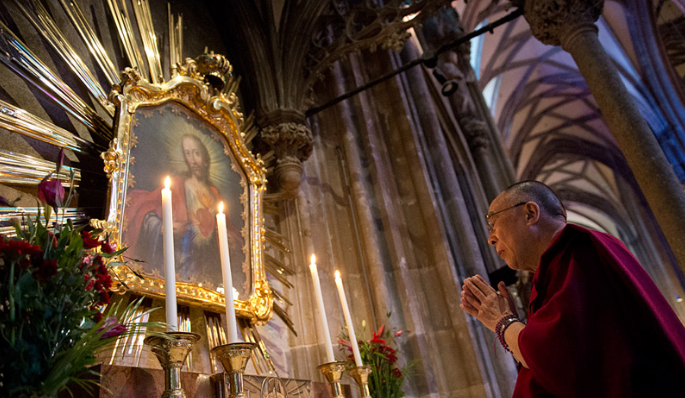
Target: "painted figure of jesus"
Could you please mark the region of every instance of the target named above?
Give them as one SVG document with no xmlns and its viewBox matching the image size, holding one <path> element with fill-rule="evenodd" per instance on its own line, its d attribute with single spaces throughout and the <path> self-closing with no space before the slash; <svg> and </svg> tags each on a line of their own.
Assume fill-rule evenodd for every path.
<svg viewBox="0 0 685 398">
<path fill-rule="evenodd" d="M 173 176 L 171 185 L 173 210 L 174 244 L 177 275 L 180 281 L 200 282 L 208 280 L 212 286 L 221 283 L 221 273 L 216 228 L 216 216 L 218 204 L 221 200 L 218 190 L 211 183 L 209 178 L 211 161 L 208 149 L 199 137 L 193 134 L 184 134 L 181 140 L 181 149 L 187 170 L 183 173 Z M 125 236 L 125 241 L 129 246 L 129 255 L 147 264 L 146 269 L 161 270 L 161 260 L 163 256 L 162 238 L 161 197 L 159 189 L 151 192 L 142 190 L 132 191 L 128 198 L 127 214 L 128 226 Z M 242 238 L 236 228 L 232 228 L 229 219 L 229 247 L 239 251 L 242 246 Z"/>
</svg>

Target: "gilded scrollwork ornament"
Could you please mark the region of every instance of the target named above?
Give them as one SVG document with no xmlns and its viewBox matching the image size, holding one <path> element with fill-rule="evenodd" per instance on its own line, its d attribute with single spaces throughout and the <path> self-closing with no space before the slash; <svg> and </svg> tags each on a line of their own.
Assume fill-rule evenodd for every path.
<svg viewBox="0 0 685 398">
<path fill-rule="evenodd" d="M 232 201 L 232 208 L 240 209 L 235 220 L 242 220 L 244 227 L 235 232 L 244 240 L 241 250 L 244 260 L 240 263 L 245 273 L 245 285 L 239 288 L 242 296 L 235 304 L 237 314 L 255 324 L 261 324 L 271 319 L 273 295 L 267 282 L 263 261 L 264 233 L 262 207 L 262 195 L 266 188 L 266 170 L 262 161 L 249 150 L 244 139 L 247 134 L 254 135 L 252 119 L 243 117 L 238 99 L 234 91 L 237 87 L 230 63 L 221 55 L 209 53 L 176 65 L 171 80 L 159 83 L 150 83 L 134 68 L 127 68 L 122 74 L 121 83 L 115 86 L 109 97 L 117 104 L 117 138 L 111 141 L 109 149 L 101 154 L 111 185 L 111 195 L 107 219 L 98 222 L 97 227 L 111 233 L 113 242 L 139 248 L 140 235 L 130 235 L 132 231 L 140 231 L 143 227 L 137 218 L 132 193 L 136 192 L 138 198 L 153 192 L 145 172 L 151 164 L 167 167 L 166 163 L 152 163 L 143 156 L 144 150 L 152 145 L 167 145 L 165 139 L 171 136 L 160 126 L 173 120 L 189 124 L 185 134 L 191 134 L 205 140 L 203 145 L 212 151 L 212 159 L 221 159 L 222 164 L 238 176 L 239 182 L 231 186 L 235 192 L 217 183 L 212 183 L 222 199 Z M 176 285 L 180 301 L 223 312 L 224 297 L 206 276 L 208 271 L 203 271 L 202 280 L 195 278 L 196 273 L 188 273 Z M 157 268 L 149 262 L 139 263 L 135 260 L 115 271 L 117 278 L 138 293 L 154 296 L 164 295 L 164 280 Z M 175 156 L 172 147 L 167 148 L 169 156 Z M 176 178 L 185 178 L 181 172 Z M 145 275 L 142 281 L 137 275 Z"/>
<path fill-rule="evenodd" d="M 250 299 L 250 305 L 251 309 L 259 319 L 266 321 L 271 318 L 272 314 L 273 298 L 273 294 L 268 284 L 260 280 L 258 280 L 255 285 L 254 292 Z"/>
<path fill-rule="evenodd" d="M 227 82 L 232 76 L 232 66 L 228 60 L 222 55 L 216 54 L 213 52 L 202 54 L 195 59 L 197 73 L 204 75 L 204 81 L 209 84 L 218 91 L 222 91 Z"/>
<path fill-rule="evenodd" d="M 110 142 L 109 147 L 107 151 L 101 153 L 100 157 L 104 160 L 104 170 L 110 180 L 113 174 L 118 172 L 121 170 L 121 166 L 124 159 L 123 152 L 118 144 L 118 139 L 116 138 Z"/>
<path fill-rule="evenodd" d="M 95 229 L 102 231 L 101 234 L 103 237 L 114 233 L 117 231 L 117 225 L 109 221 L 105 220 L 95 219 L 93 218 L 89 220 L 89 225 Z"/>
</svg>

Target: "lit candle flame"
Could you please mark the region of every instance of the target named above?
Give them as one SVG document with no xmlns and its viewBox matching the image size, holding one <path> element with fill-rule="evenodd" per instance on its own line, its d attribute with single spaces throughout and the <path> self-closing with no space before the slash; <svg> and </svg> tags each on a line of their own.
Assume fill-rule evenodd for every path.
<svg viewBox="0 0 685 398">
<path fill-rule="evenodd" d="M 340 271 L 338 270 L 336 270 L 335 273 L 335 277 L 336 279 L 340 279 L 341 277 Z"/>
<path fill-rule="evenodd" d="M 311 264 L 315 264 L 316 262 L 316 258 L 314 254 L 312 254 L 311 259 Z"/>
<path fill-rule="evenodd" d="M 168 175 L 165 179 L 164 185 L 165 183 L 165 189 L 170 189 L 170 178 Z"/>
<path fill-rule="evenodd" d="M 218 206 L 218 211 L 219 213 L 223 213 L 224 206 L 224 202 L 222 201 L 221 201 Z"/>
</svg>

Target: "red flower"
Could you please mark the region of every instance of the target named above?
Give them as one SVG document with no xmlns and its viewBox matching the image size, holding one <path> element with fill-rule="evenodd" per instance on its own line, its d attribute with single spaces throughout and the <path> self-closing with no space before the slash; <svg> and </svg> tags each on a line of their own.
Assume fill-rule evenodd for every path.
<svg viewBox="0 0 685 398">
<path fill-rule="evenodd" d="M 11 254 L 20 256 L 37 254 L 43 252 L 40 246 L 31 244 L 31 243 L 24 240 L 18 239 L 10 239 L 6 241 L 4 239 L 0 239 L 0 250 L 7 254 Z"/>
<path fill-rule="evenodd" d="M 102 318 L 103 315 L 102 314 L 95 305 L 91 305 L 90 308 L 91 311 L 95 311 L 95 314 L 93 314 L 93 318 L 94 317 L 96 322 L 100 322 Z"/>
<path fill-rule="evenodd" d="M 93 238 L 90 232 L 82 231 L 81 234 L 84 244 L 84 248 L 89 249 L 94 248 L 100 246 L 100 243 L 97 237 Z"/>
<path fill-rule="evenodd" d="M 106 293 L 107 291 L 111 286 L 112 282 L 111 278 L 108 273 L 103 273 L 95 275 L 97 280 L 96 279 L 95 289 L 100 293 Z"/>
<path fill-rule="evenodd" d="M 41 265 L 32 275 L 35 279 L 42 283 L 46 282 L 53 276 L 57 274 L 58 268 L 57 264 L 57 260 L 43 260 Z"/>
<path fill-rule="evenodd" d="M 102 257 L 98 254 L 96 254 L 92 256 L 92 267 L 96 269 L 102 269 L 102 265 L 104 265 L 104 261 Z"/>
<path fill-rule="evenodd" d="M 385 323 L 384 325 L 383 323 L 376 333 L 374 333 L 374 336 L 379 337 L 379 338 L 383 336 L 384 331 L 385 327 Z"/>
<path fill-rule="evenodd" d="M 103 325 L 99 328 L 97 332 L 99 333 L 104 330 L 106 331 L 99 337 L 102 339 L 119 336 L 126 331 L 126 326 L 123 324 L 117 323 L 117 317 L 108 317 Z"/>
<path fill-rule="evenodd" d="M 98 273 L 102 275 L 107 275 L 108 273 L 106 265 L 101 261 L 101 257 L 97 257 L 100 259 L 99 264 L 97 268 Z"/>
<path fill-rule="evenodd" d="M 400 378 L 402 377 L 402 373 L 399 368 L 395 368 L 394 370 L 393 368 L 393 374 L 394 374 L 396 378 Z"/>
<path fill-rule="evenodd" d="M 402 330 L 400 330 L 395 333 L 395 337 L 397 337 L 401 336 L 404 331 Z"/>
<path fill-rule="evenodd" d="M 102 313 L 98 311 L 98 312 L 95 313 L 95 321 L 98 322 L 102 319 Z"/>
<path fill-rule="evenodd" d="M 88 291 L 92 289 L 93 289 L 94 285 L 95 285 L 96 281 L 95 279 L 90 277 L 89 275 L 85 275 L 85 280 L 87 283 L 85 290 Z"/>
<path fill-rule="evenodd" d="M 123 324 L 116 324 L 106 331 L 105 332 L 101 337 L 102 339 L 106 338 L 115 337 L 120 335 L 126 331 L 126 326 Z"/>
<path fill-rule="evenodd" d="M 53 248 L 57 248 L 58 244 L 58 243 L 56 235 L 51 232 L 48 232 L 49 239 Z"/>
<path fill-rule="evenodd" d="M 386 344 L 386 340 L 382 338 L 385 326 L 384 323 L 378 330 L 377 332 L 373 332 L 373 337 L 370 341 L 370 343 Z"/>
<path fill-rule="evenodd" d="M 41 181 L 38 186 L 38 197 L 42 202 L 46 203 L 52 207 L 60 207 L 63 205 L 64 195 L 65 192 L 60 180 L 55 178 L 56 179 L 48 178 L 51 176 L 49 175 Z"/>
<path fill-rule="evenodd" d="M 99 304 L 109 304 L 110 302 L 110 296 L 108 292 L 104 291 L 105 292 L 101 292 L 100 296 L 100 300 Z"/>
<path fill-rule="evenodd" d="M 111 243 L 110 245 L 109 241 L 103 241 L 101 245 L 101 250 L 105 253 L 111 254 L 115 252 L 117 247 L 115 243 Z"/>
</svg>

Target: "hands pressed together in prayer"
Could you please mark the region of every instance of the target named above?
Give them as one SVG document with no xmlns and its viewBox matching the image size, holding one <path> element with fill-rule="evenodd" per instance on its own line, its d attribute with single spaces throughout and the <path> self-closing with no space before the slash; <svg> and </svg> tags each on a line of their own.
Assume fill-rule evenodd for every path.
<svg viewBox="0 0 685 398">
<path fill-rule="evenodd" d="M 503 282 L 499 282 L 497 292 L 479 274 L 464 280 L 460 307 L 466 312 L 476 318 L 493 332 L 498 333 L 498 337 L 503 346 L 513 354 L 515 359 L 528 369 L 528 365 L 521 355 L 518 343 L 518 336 L 525 326 L 518 318 L 518 312 L 513 298 Z M 508 325 L 503 327 L 500 320 Z M 509 336 L 505 341 L 505 332 Z M 498 332 L 498 322 L 501 328 Z"/>
<path fill-rule="evenodd" d="M 517 315 L 517 309 L 513 298 L 503 282 L 499 282 L 497 291 L 490 286 L 479 274 L 464 280 L 460 307 L 469 314 L 475 317 L 489 329 L 494 332 L 497 324 L 500 319 L 507 315 Z"/>
</svg>

